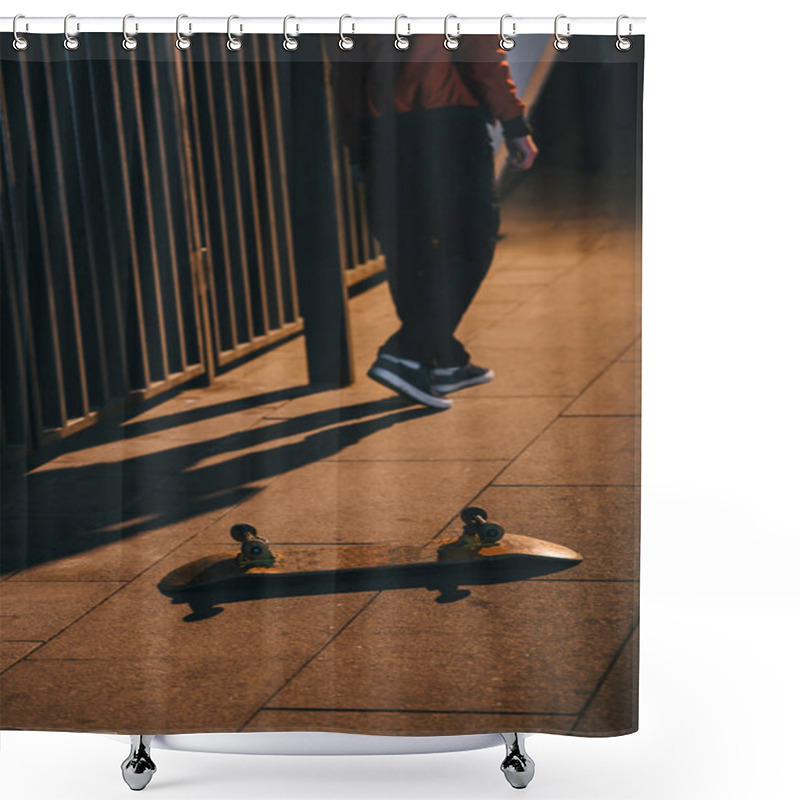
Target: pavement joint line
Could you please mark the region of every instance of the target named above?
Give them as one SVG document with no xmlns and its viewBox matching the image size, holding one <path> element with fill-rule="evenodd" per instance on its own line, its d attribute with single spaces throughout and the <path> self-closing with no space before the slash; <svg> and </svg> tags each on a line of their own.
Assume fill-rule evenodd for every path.
<svg viewBox="0 0 800 800">
<path fill-rule="evenodd" d="M 637 489 L 641 488 L 639 484 L 633 484 L 629 483 L 623 484 L 534 484 L 511 484 L 493 483 L 490 487 L 519 488 L 630 488 Z"/>
<path fill-rule="evenodd" d="M 471 499 L 467 505 L 471 505 L 477 502 L 479 496 L 491 486 L 503 486 L 496 481 L 519 457 L 553 426 L 558 419 L 564 418 L 564 412 L 597 380 L 614 364 L 618 361 L 620 357 L 632 347 L 641 335 L 640 332 L 635 338 L 619 351 L 618 355 L 612 360 L 584 387 L 582 391 L 563 408 L 557 414 L 537 435 L 518 451 L 501 469 L 496 476 L 480 489 Z M 445 525 L 430 538 L 426 544 L 431 543 L 442 536 L 455 520 L 459 516 L 455 513 Z M 519 484 L 505 484 L 510 486 Z"/>
<path fill-rule="evenodd" d="M 265 706 L 258 710 L 271 711 L 298 711 L 351 713 L 355 712 L 368 713 L 395 713 L 436 714 L 490 715 L 494 714 L 512 716 L 522 715 L 527 716 L 576 716 L 576 712 L 520 711 L 474 710 L 450 710 L 430 709 L 356 708 L 321 707 L 293 707 Z"/>
<path fill-rule="evenodd" d="M 70 627 L 114 597 L 131 583 L 141 577 L 144 573 L 153 568 L 170 555 L 188 542 L 201 534 L 205 529 L 223 518 L 247 498 L 243 498 L 239 502 L 218 517 L 208 521 L 207 525 L 195 533 L 188 539 L 180 543 L 146 567 L 127 581 L 123 581 L 117 589 L 68 623 L 65 627 L 57 631 L 43 643 L 48 643 L 62 634 Z M 28 583 L 45 583 L 38 581 L 18 581 Z M 96 581 L 100 583 L 115 583 L 118 581 Z"/>
<path fill-rule="evenodd" d="M 561 280 L 583 266 L 585 261 L 598 252 L 598 245 L 607 234 L 613 232 L 614 227 L 604 229 L 602 233 L 594 235 L 594 240 L 591 245 L 581 252 L 580 256 L 576 262 L 570 266 L 562 269 L 556 269 L 556 273 L 550 281 L 534 285 L 536 286 L 549 289 Z M 501 323 L 505 317 L 504 316 L 464 338 L 466 343 L 474 339 L 477 334 L 489 331 L 495 326 Z M 487 278 L 487 285 L 491 280 L 491 270 Z M 518 305 L 523 306 L 527 301 L 520 301 Z M 510 284 L 513 285 L 523 285 L 530 286 L 530 284 Z M 502 246 L 502 241 L 498 249 Z"/>
<path fill-rule="evenodd" d="M 517 458 L 555 423 L 560 417 L 560 411 L 534 436 L 534 438 L 527 442 L 511 460 L 506 461 L 504 465 L 497 474 L 479 489 L 463 507 L 474 505 L 481 494 L 494 484 L 494 482 L 509 466 Z M 460 511 L 455 514 L 424 544 L 430 544 L 441 537 L 459 516 Z"/>
<path fill-rule="evenodd" d="M 501 458 L 426 458 L 408 459 L 388 458 L 384 459 L 380 458 L 338 458 L 336 459 L 324 459 L 316 463 L 338 464 L 343 463 L 442 463 L 481 463 L 504 462 L 505 460 Z"/>
<path fill-rule="evenodd" d="M 560 415 L 566 419 L 595 418 L 632 418 L 636 419 L 641 418 L 641 414 L 571 414 L 568 413 Z"/>
<path fill-rule="evenodd" d="M 641 336 L 639 332 L 630 343 L 621 349 L 615 357 L 593 378 L 588 382 L 573 400 L 561 413 L 562 416 L 606 416 L 604 415 L 572 415 L 563 413 L 572 406 L 596 383 L 615 365 L 619 363 L 622 356 L 630 350 Z M 625 416 L 640 416 L 638 415 L 622 415 Z"/>
<path fill-rule="evenodd" d="M 577 719 L 570 730 L 575 731 L 596 698 L 605 682 L 627 646 L 630 642 L 639 624 L 638 616 L 634 621 L 625 637 L 602 674 L 595 688 L 591 693 L 578 713 Z"/>
<path fill-rule="evenodd" d="M 275 690 L 268 696 L 265 702 L 268 703 L 283 690 L 315 659 L 351 625 L 377 598 L 383 592 L 380 590 L 374 593 L 355 614 L 342 625 L 339 630 L 332 635 L 327 641 L 310 656 Z M 264 706 L 259 705 L 243 722 L 237 730 L 242 731 L 252 720 Z"/>
</svg>

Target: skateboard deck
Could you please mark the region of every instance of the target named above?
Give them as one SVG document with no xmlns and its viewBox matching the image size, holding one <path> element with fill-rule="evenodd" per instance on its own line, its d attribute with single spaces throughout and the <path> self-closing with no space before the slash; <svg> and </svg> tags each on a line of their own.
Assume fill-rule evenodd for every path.
<svg viewBox="0 0 800 800">
<path fill-rule="evenodd" d="M 526 565 L 535 568 L 531 574 L 545 574 L 569 568 L 581 562 L 583 558 L 572 549 L 555 543 L 524 535 L 506 534 L 498 524 L 488 522 L 486 512 L 477 508 L 466 508 L 461 514 L 465 529 L 460 537 L 441 543 L 431 543 L 421 546 L 391 546 L 371 544 L 324 545 L 315 547 L 286 546 L 283 550 L 272 548 L 250 525 L 238 524 L 231 529 L 231 536 L 242 545 L 238 553 L 229 548 L 180 566 L 165 577 L 160 584 L 161 591 L 169 594 L 230 580 L 243 581 L 269 580 L 269 576 L 297 577 L 346 572 L 350 573 L 398 568 L 480 568 L 485 564 L 531 562 Z"/>
</svg>

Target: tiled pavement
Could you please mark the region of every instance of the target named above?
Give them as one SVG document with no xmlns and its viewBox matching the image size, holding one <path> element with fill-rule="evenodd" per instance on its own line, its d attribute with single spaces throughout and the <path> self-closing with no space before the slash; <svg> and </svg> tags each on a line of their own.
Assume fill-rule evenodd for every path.
<svg viewBox="0 0 800 800">
<path fill-rule="evenodd" d="M 455 395 L 453 409 L 437 414 L 390 396 L 364 376 L 377 346 L 396 325 L 387 287 L 380 285 L 350 300 L 358 381 L 342 391 L 308 391 L 301 339 L 296 339 L 223 375 L 211 388 L 189 389 L 128 420 L 73 439 L 65 452 L 30 473 L 25 491 L 6 492 L 3 523 L 35 546 L 17 554 L 29 566 L 3 576 L 0 591 L 2 728 L 169 732 L 301 729 L 419 734 L 516 730 L 599 734 L 633 729 L 638 585 L 639 246 L 637 232 L 626 220 L 587 208 L 523 204 L 518 195 L 504 207 L 503 239 L 489 276 L 460 330 L 476 361 L 496 369 L 496 381 Z M 247 520 L 279 547 L 380 542 L 422 544 L 457 532 L 459 509 L 475 502 L 508 530 L 552 540 L 580 551 L 585 562 L 566 572 L 517 582 L 469 586 L 468 597 L 442 604 L 424 587 L 239 599 L 209 618 L 192 620 L 187 604 L 173 604 L 157 585 L 175 566 L 230 545 L 230 524 Z"/>
</svg>

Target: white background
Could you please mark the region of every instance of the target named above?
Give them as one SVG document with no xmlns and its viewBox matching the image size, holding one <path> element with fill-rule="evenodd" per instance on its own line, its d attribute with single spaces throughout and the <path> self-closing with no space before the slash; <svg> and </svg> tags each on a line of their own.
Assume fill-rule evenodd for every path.
<svg viewBox="0 0 800 800">
<path fill-rule="evenodd" d="M 296 16 L 498 15 L 646 16 L 644 171 L 644 283 L 641 730 L 635 735 L 608 740 L 536 735 L 527 740 L 538 774 L 526 793 L 541 800 L 693 800 L 797 797 L 798 703 L 798 456 L 798 248 L 798 140 L 795 49 L 799 7 L 689 2 L 570 2 L 568 6 L 461 0 L 391 3 L 386 0 L 347 0 L 347 6 L 302 0 L 279 5 L 237 0 L 235 7 L 209 1 L 148 2 L 20 0 L 2 13 L 40 16 L 87 15 L 194 16 Z M 159 769 L 146 795 L 172 799 L 230 798 L 482 798 L 512 796 L 499 768 L 500 748 L 469 753 L 416 756 L 314 758 L 211 755 L 154 751 Z M 118 771 L 128 747 L 99 735 L 3 731 L 0 750 L 0 787 L 8 800 L 130 797 Z"/>
</svg>

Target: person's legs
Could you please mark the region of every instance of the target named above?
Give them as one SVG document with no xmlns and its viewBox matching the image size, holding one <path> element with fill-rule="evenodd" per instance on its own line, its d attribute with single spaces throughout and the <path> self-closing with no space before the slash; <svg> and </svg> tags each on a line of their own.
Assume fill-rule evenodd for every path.
<svg viewBox="0 0 800 800">
<path fill-rule="evenodd" d="M 486 126 L 477 109 L 461 107 L 407 113 L 379 120 L 373 128 L 371 155 L 368 171 L 370 204 L 374 227 L 385 254 L 389 284 L 402 327 L 382 347 L 380 352 L 423 363 L 428 367 L 465 365 L 470 358 L 453 334 L 491 264 L 499 220 L 498 208 L 493 193 L 493 157 Z"/>
</svg>

